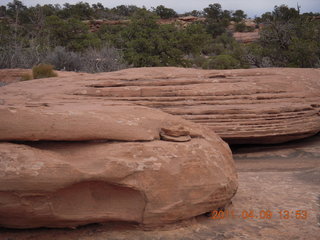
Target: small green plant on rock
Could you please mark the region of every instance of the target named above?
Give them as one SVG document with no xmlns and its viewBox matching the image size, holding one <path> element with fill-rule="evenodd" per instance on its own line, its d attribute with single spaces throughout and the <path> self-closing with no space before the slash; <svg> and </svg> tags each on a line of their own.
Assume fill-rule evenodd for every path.
<svg viewBox="0 0 320 240">
<path fill-rule="evenodd" d="M 35 65 L 32 69 L 33 77 L 35 79 L 44 78 L 57 77 L 57 75 L 53 70 L 53 66 L 48 64 L 40 64 L 36 66 Z"/>
<path fill-rule="evenodd" d="M 233 69 L 240 68 L 240 63 L 237 59 L 230 55 L 222 54 L 223 55 L 214 56 L 209 58 L 205 64 L 203 66 L 204 69 Z"/>
<path fill-rule="evenodd" d="M 21 75 L 21 81 L 33 80 L 31 79 L 33 79 L 32 74 L 26 73 L 25 73 Z"/>
</svg>

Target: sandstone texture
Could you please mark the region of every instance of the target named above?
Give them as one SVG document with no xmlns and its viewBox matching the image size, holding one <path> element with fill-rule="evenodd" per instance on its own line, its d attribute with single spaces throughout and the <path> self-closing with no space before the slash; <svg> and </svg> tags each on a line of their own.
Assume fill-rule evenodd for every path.
<svg viewBox="0 0 320 240">
<path fill-rule="evenodd" d="M 258 41 L 260 38 L 260 30 L 258 29 L 254 30 L 256 31 L 250 32 L 235 32 L 233 33 L 233 37 L 239 42 L 246 43 L 250 43 Z"/>
<path fill-rule="evenodd" d="M 230 205 L 225 209 L 230 213 L 234 213 L 235 218 L 229 216 L 222 219 L 213 219 L 204 215 L 174 224 L 168 225 L 164 228 L 153 228 L 147 232 L 134 224 L 108 222 L 103 224 L 95 224 L 73 230 L 65 229 L 37 229 L 20 231 L 9 229 L 0 229 L 1 239 L 9 240 L 92 240 L 103 239 L 122 240 L 126 239 L 149 240 L 161 239 L 170 240 L 193 240 L 226 239 L 231 240 L 250 239 L 269 240 L 300 239 L 315 240 L 319 239 L 320 214 L 319 210 L 320 204 L 319 190 L 320 180 L 320 135 L 305 139 L 272 146 L 234 146 L 233 150 L 235 163 L 239 177 L 239 188 Z M 264 219 L 260 217 L 260 212 L 271 211 L 273 214 L 271 219 Z M 297 211 L 307 211 L 307 218 L 300 220 Z M 281 218 L 280 211 L 287 211 L 291 214 L 289 219 Z M 242 213 L 253 211 L 254 218 L 243 218 Z"/>
<path fill-rule="evenodd" d="M 69 103 L 57 99 L 48 103 L 3 104 L 0 108 L 0 193 L 0 226 L 12 228 L 59 227 L 74 227 L 91 223 L 114 221 L 132 222 L 148 226 L 161 225 L 193 217 L 226 205 L 235 194 L 237 187 L 237 177 L 231 152 L 227 144 L 213 132 L 201 126 L 155 109 L 103 101 L 96 103 L 82 101 Z"/>
<path fill-rule="evenodd" d="M 148 68 L 130 69 L 109 73 L 92 74 L 59 72 L 57 78 L 33 80 L 9 85 L 0 88 L 0 104 L 7 106 L 13 106 L 22 102 L 27 106 L 48 105 L 58 101 L 63 102 L 75 102 L 94 103 L 104 101 L 113 101 L 113 104 L 125 104 L 140 105 L 160 109 L 168 113 L 180 116 L 188 120 L 208 126 L 230 144 L 246 144 L 250 143 L 265 144 L 285 142 L 314 135 L 320 131 L 320 117 L 319 113 L 320 105 L 320 69 L 273 68 L 259 69 L 229 70 L 202 70 L 167 67 L 162 68 Z"/>
<path fill-rule="evenodd" d="M 7 84 L 21 81 L 22 75 L 25 74 L 31 74 L 32 72 L 31 70 L 23 69 L 0 69 L 0 87 Z"/>
</svg>

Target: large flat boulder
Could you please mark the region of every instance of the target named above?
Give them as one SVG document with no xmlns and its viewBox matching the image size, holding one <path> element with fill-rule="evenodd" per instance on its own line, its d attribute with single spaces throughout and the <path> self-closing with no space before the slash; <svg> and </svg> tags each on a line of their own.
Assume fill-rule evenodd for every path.
<svg viewBox="0 0 320 240">
<path fill-rule="evenodd" d="M 204 70 L 164 67 L 162 68 L 148 68 L 130 69 L 109 73 L 92 74 L 59 72 L 59 78 L 34 80 L 21 83 L 11 84 L 0 88 L 0 104 L 7 106 L 13 106 L 22 102 L 29 106 L 51 103 L 59 101 L 93 103 L 101 101 L 111 101 L 115 104 L 131 103 L 160 109 L 164 111 L 207 126 L 216 132 L 228 143 L 235 144 L 261 143 L 265 144 L 286 142 L 311 136 L 320 131 L 320 117 L 319 113 L 320 105 L 320 69 L 273 68 L 259 69 L 225 70 Z"/>
<path fill-rule="evenodd" d="M 74 103 L 71 104 L 66 103 L 62 104 L 52 104 L 27 106 L 23 105 L 5 106 L 0 106 L 0 141 L 37 141 L 41 140 L 56 141 L 80 141 L 103 140 L 130 141 L 150 141 L 160 139 L 159 131 L 163 128 L 180 125 L 182 119 L 174 117 L 163 113 L 159 110 L 138 106 L 119 105 L 113 106 L 107 103 L 103 104 L 88 104 L 82 103 L 78 104 Z M 195 136 L 199 135 L 196 125 L 193 125 L 193 130 L 185 135 Z M 185 125 L 190 125 L 187 121 L 183 121 Z"/>
<path fill-rule="evenodd" d="M 254 69 L 211 71 L 174 68 L 145 68 L 124 70 L 117 73 L 101 74 L 98 81 L 93 84 L 87 84 L 85 89 L 78 90 L 72 93 L 83 96 L 96 96 L 111 100 L 124 101 L 129 101 L 133 103 L 160 109 L 164 111 L 208 126 L 229 143 L 236 144 L 260 143 L 265 144 L 286 142 L 292 140 L 299 139 L 314 135 L 320 131 L 320 69 Z"/>
<path fill-rule="evenodd" d="M 59 104 L 53 102 L 44 104 L 4 105 L 0 108 L 1 141 L 0 146 L 0 226 L 12 228 L 57 227 L 74 227 L 90 223 L 110 221 L 127 221 L 149 226 L 166 224 L 199 215 L 226 205 L 234 195 L 237 189 L 237 177 L 231 152 L 227 144 L 216 134 L 204 127 L 158 110 L 139 106 L 121 105 L 110 102 L 96 103 L 67 103 L 60 100 Z"/>
<path fill-rule="evenodd" d="M 132 224 L 116 223 L 111 222 L 97 225 L 93 225 L 71 231 L 67 229 L 40 229 L 29 231 L 15 231 L 8 229 L 0 229 L 1 239 L 33 240 L 77 240 L 81 239 L 90 240 L 104 239 L 121 240 L 127 239 L 146 240 L 164 239 L 169 240 L 214 239 L 262 239 L 266 240 L 301 239 L 310 239 L 314 240 L 319 238 L 319 226 L 317 225 L 319 210 L 320 160 L 320 135 L 302 140 L 276 145 L 262 146 L 234 146 L 233 150 L 235 162 L 239 176 L 239 188 L 236 195 L 232 200 L 232 204 L 227 208 L 229 216 L 219 220 L 204 216 L 200 216 L 188 221 L 172 224 L 164 229 L 153 228 L 146 231 Z M 289 211 L 290 219 L 281 218 L 280 211 Z M 272 220 L 265 219 L 264 214 L 267 210 L 273 213 Z M 253 214 L 255 218 L 246 217 L 249 212 Z M 308 217 L 303 217 L 306 212 Z"/>
</svg>

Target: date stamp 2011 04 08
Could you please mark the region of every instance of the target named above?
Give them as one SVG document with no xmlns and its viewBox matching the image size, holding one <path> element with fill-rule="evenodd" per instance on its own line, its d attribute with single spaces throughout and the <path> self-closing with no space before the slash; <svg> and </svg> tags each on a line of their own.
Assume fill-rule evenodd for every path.
<svg viewBox="0 0 320 240">
<path fill-rule="evenodd" d="M 287 220 L 292 219 L 305 220 L 308 218 L 308 214 L 307 210 L 279 210 L 275 211 L 267 210 L 262 210 L 258 211 L 252 210 L 243 210 L 239 213 L 233 210 L 226 210 L 224 211 L 220 210 L 216 210 L 211 212 L 211 218 L 216 220 L 221 219 L 231 218 L 232 219 L 267 219 L 265 220 L 280 219 Z"/>
</svg>

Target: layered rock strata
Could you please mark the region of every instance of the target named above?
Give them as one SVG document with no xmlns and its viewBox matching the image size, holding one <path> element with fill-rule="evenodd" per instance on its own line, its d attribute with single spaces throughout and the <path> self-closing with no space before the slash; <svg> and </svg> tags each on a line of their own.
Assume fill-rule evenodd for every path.
<svg viewBox="0 0 320 240">
<path fill-rule="evenodd" d="M 319 113 L 320 105 L 320 69 L 293 69 L 280 68 L 229 70 L 204 70 L 164 67 L 162 68 L 149 68 L 129 69 L 116 72 L 96 74 L 70 73 L 63 72 L 59 73 L 60 77 L 52 79 L 34 80 L 23 83 L 10 85 L 0 88 L 0 103 L 7 104 L 14 104 L 23 101 L 30 105 L 39 104 L 45 104 L 58 98 L 67 101 L 76 101 L 93 102 L 110 100 L 119 103 L 130 103 L 160 109 L 164 111 L 207 126 L 217 133 L 226 141 L 231 144 L 237 144 L 260 143 L 265 144 L 286 142 L 311 136 L 320 131 L 320 117 Z"/>
</svg>

